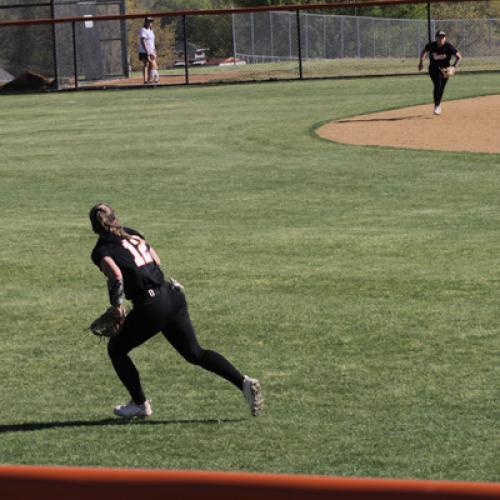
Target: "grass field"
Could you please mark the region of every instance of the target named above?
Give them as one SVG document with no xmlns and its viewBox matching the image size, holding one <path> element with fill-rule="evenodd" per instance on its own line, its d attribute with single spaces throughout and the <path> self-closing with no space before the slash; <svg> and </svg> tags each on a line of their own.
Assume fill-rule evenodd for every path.
<svg viewBox="0 0 500 500">
<path fill-rule="evenodd" d="M 397 78 L 47 94 L 2 97 L 0 131 L 0 219 L 6 241 L 0 248 L 0 316 L 2 320 L 0 375 L 4 387 L 0 416 L 0 463 L 82 465 L 279 472 L 336 475 L 499 481 L 499 325 L 500 156 L 343 146 L 316 138 L 314 127 L 333 118 L 430 102 L 432 89 L 427 77 Z M 201 344 L 226 354 L 244 373 L 261 378 L 267 403 L 266 414 L 252 420 L 240 394 L 229 384 L 184 362 L 159 335 L 133 353 L 156 414 L 149 422 L 124 423 L 111 419 L 111 407 L 127 398 L 107 359 L 106 346 L 83 330 L 107 305 L 105 282 L 88 257 L 95 241 L 86 217 L 90 206 L 103 199 L 115 206 L 123 222 L 144 232 L 162 257 L 165 271 L 184 283 Z M 447 99 L 499 92 L 497 75 L 457 76 L 447 89 Z"/>
</svg>

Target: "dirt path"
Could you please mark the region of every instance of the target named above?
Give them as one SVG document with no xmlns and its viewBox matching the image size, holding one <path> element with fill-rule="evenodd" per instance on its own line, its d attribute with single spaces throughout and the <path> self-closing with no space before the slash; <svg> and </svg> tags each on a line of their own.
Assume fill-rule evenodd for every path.
<svg viewBox="0 0 500 500">
<path fill-rule="evenodd" d="M 241 72 L 221 71 L 222 72 L 204 73 L 189 73 L 189 81 L 192 83 L 207 83 L 213 81 L 220 81 L 225 80 L 238 81 L 241 77 Z M 129 87 L 138 86 L 143 86 L 143 77 L 138 77 L 134 78 L 124 78 L 120 79 L 80 83 L 80 87 L 121 87 L 125 86 Z M 176 85 L 185 83 L 185 74 L 180 74 L 178 75 L 160 75 L 160 85 Z"/>
<path fill-rule="evenodd" d="M 323 138 L 342 143 L 360 145 L 375 145 L 417 149 L 496 153 L 500 153 L 500 95 L 496 95 L 453 101 L 443 101 L 442 106 L 442 114 L 438 116 L 433 115 L 433 106 L 430 104 L 364 115 L 329 123 L 319 128 L 316 133 Z"/>
</svg>

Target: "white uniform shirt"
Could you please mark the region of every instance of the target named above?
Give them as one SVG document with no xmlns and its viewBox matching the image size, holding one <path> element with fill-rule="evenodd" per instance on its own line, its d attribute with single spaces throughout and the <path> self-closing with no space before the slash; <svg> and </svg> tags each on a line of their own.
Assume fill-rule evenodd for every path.
<svg viewBox="0 0 500 500">
<path fill-rule="evenodd" d="M 139 47 L 139 52 L 143 54 L 156 54 L 155 47 L 155 35 L 152 29 L 148 29 L 142 26 L 139 36 L 140 40 Z M 144 47 L 142 42 L 143 38 L 145 47 Z"/>
</svg>

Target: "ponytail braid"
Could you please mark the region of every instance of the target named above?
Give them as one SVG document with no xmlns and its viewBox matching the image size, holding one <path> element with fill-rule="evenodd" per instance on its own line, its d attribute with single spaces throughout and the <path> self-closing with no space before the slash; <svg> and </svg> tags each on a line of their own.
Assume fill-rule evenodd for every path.
<svg viewBox="0 0 500 500">
<path fill-rule="evenodd" d="M 112 207 L 105 203 L 99 203 L 90 209 L 89 216 L 93 231 L 98 234 L 101 235 L 111 234 L 124 239 L 130 240 L 132 236 L 126 232 L 122 226 L 119 223 L 115 213 Z"/>
</svg>

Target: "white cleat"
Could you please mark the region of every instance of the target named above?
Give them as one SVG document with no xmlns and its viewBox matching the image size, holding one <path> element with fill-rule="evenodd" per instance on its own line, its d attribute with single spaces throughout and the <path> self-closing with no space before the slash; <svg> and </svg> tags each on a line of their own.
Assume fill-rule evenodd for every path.
<svg viewBox="0 0 500 500">
<path fill-rule="evenodd" d="M 434 114 L 437 115 L 441 115 L 441 106 L 439 105 L 434 108 Z"/>
<path fill-rule="evenodd" d="M 245 375 L 243 383 L 243 388 L 242 390 L 246 400 L 249 405 L 251 412 L 253 416 L 258 416 L 262 412 L 264 400 L 262 394 L 260 383 L 257 379 L 253 379 Z"/>
<path fill-rule="evenodd" d="M 113 411 L 115 415 L 123 418 L 146 417 L 150 417 L 153 413 L 150 401 L 146 400 L 143 404 L 137 404 L 132 401 L 126 404 L 120 405 L 115 407 Z"/>
</svg>

